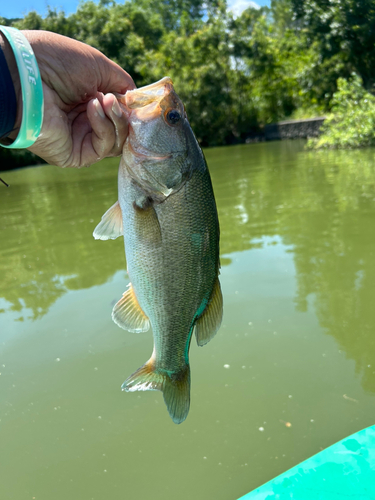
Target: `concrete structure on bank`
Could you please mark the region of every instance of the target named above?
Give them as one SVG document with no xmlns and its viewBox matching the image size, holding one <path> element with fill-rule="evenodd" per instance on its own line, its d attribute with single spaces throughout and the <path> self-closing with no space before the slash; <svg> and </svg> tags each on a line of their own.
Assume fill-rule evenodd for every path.
<svg viewBox="0 0 375 500">
<path fill-rule="evenodd" d="M 314 118 L 301 120 L 291 120 L 283 121 L 267 125 L 264 128 L 264 132 L 265 140 L 272 140 L 287 139 L 316 137 L 320 135 L 320 128 L 326 117 L 318 117 Z"/>
</svg>

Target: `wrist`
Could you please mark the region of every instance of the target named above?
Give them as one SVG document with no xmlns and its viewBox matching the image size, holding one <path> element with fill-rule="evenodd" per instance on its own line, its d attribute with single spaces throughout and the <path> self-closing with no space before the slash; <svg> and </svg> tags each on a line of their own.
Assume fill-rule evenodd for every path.
<svg viewBox="0 0 375 500">
<path fill-rule="evenodd" d="M 15 81 L 16 87 L 18 94 L 18 121 L 16 117 L 18 129 L 16 138 L 12 141 L 12 136 L 8 136 L 7 144 L 2 144 L 4 148 L 21 149 L 28 148 L 34 144 L 40 134 L 43 122 L 44 108 L 42 81 L 35 55 L 29 42 L 23 33 L 15 28 L 0 25 L 0 30 L 4 36 L 3 43 L 8 42 L 13 53 L 19 76 L 19 82 Z M 17 98 L 14 89 L 11 74 L 8 67 L 6 67 L 8 82 L 7 87 L 12 89 L 14 106 L 13 117 L 14 117 Z M 10 66 L 13 75 L 15 75 L 14 62 L 8 48 L 4 45 Z M 9 63 L 2 52 L 3 62 L 3 66 Z M 20 86 L 21 92 L 18 91 Z"/>
<path fill-rule="evenodd" d="M 4 35 L 0 31 L 0 47 L 5 57 L 12 80 L 14 87 L 16 97 L 17 101 L 17 108 L 16 119 L 14 125 L 14 131 L 9 134 L 7 138 L 14 139 L 17 137 L 21 122 L 22 118 L 22 96 L 21 85 L 18 71 L 16 61 L 14 56 L 13 51 L 8 41 Z"/>
</svg>

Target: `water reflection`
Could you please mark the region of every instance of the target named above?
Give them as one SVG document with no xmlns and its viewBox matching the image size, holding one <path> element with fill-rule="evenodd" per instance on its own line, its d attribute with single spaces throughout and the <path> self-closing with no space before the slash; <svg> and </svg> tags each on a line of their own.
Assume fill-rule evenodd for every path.
<svg viewBox="0 0 375 500">
<path fill-rule="evenodd" d="M 17 171 L 8 174 L 12 186 L 7 190 L 1 190 L 0 205 L 1 213 L 0 232 L 1 236 L 0 253 L 1 296 L 9 303 L 2 310 L 18 311 L 21 319 L 25 308 L 31 310 L 33 319 L 43 316 L 52 304 L 68 290 L 77 290 L 105 283 L 117 270 L 124 269 L 123 242 L 95 242 L 92 236 L 93 229 L 103 213 L 116 199 L 116 173 L 118 160 L 110 160 L 96 170 L 92 169 L 83 171 L 63 170 L 48 166 L 36 167 Z"/>
<path fill-rule="evenodd" d="M 208 150 L 207 157 L 211 170 L 220 217 L 222 265 L 230 264 L 232 253 L 260 247 L 265 237 L 280 238 L 293 254 L 297 275 L 296 309 L 304 313 L 312 302 L 323 330 L 335 338 L 348 357 L 354 360 L 365 390 L 375 392 L 375 339 L 373 335 L 375 320 L 373 286 L 375 275 L 374 245 L 375 241 L 374 217 L 375 195 L 375 151 L 371 149 L 354 151 L 312 153 L 304 152 L 300 142 L 284 142 Z M 29 315 L 34 319 L 41 317 L 57 299 L 69 290 L 79 290 L 107 282 L 116 272 L 125 268 L 122 240 L 96 243 L 90 234 L 102 215 L 116 200 L 116 178 L 118 159 L 112 159 L 85 171 L 66 171 L 46 166 L 7 173 L 10 189 L 0 188 L 1 230 L 0 259 L 1 291 L 0 312 L 16 311 L 20 320 Z"/>
<path fill-rule="evenodd" d="M 298 289 L 295 302 L 298 311 L 306 311 L 311 296 L 318 319 L 325 331 L 334 337 L 350 359 L 355 360 L 357 373 L 361 375 L 363 386 L 366 390 L 375 392 L 375 338 L 373 334 L 375 325 L 374 293 L 375 263 L 374 255 L 375 243 L 375 151 L 371 149 L 351 151 L 334 151 L 318 153 L 304 152 L 298 143 L 258 144 L 252 148 L 238 148 L 236 158 L 229 168 L 222 165 L 220 173 L 214 169 L 214 182 L 219 203 L 222 232 L 222 249 L 224 253 L 252 248 L 257 239 L 265 235 L 280 235 L 285 245 L 292 245 L 296 270 Z M 217 161 L 224 163 L 225 159 L 218 156 Z"/>
</svg>

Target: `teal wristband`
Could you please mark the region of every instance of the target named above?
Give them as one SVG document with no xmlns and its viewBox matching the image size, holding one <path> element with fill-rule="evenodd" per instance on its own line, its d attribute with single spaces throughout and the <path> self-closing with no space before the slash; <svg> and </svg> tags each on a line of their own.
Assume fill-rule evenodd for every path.
<svg viewBox="0 0 375 500">
<path fill-rule="evenodd" d="M 17 65 L 21 84 L 22 94 L 22 120 L 19 132 L 17 137 L 11 145 L 1 145 L 7 148 L 28 148 L 36 141 L 41 131 L 43 120 L 43 93 L 42 82 L 39 70 L 35 56 L 30 44 L 26 38 L 19 30 L 10 27 L 0 26 L 0 30 L 6 37 L 13 51 Z"/>
</svg>

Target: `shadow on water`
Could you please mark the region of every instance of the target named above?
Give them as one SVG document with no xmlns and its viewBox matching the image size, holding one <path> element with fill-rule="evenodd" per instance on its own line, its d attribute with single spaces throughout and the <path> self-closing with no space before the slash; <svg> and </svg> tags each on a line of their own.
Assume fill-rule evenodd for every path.
<svg viewBox="0 0 375 500">
<path fill-rule="evenodd" d="M 263 236 L 280 237 L 293 253 L 297 279 L 296 309 L 303 313 L 312 303 L 321 325 L 327 333 L 333 336 L 349 358 L 355 360 L 357 373 L 361 375 L 363 387 L 368 391 L 375 392 L 375 379 L 369 367 L 375 357 L 375 310 L 373 306 L 375 230 L 373 222 L 375 210 L 375 149 L 313 153 L 303 151 L 303 142 L 296 141 L 212 149 L 206 153 L 212 176 L 220 216 L 222 265 L 231 264 L 231 253 L 260 247 Z M 41 317 L 57 299 L 69 290 L 88 288 L 107 282 L 117 272 L 125 269 L 123 241 L 95 242 L 91 234 L 101 216 L 116 200 L 118 159 L 110 159 L 88 170 L 68 171 L 46 166 L 15 171 L 8 174 L 9 189 L 0 189 L 1 222 L 0 265 L 1 284 L 0 312 L 16 311 L 18 320 Z"/>
</svg>

